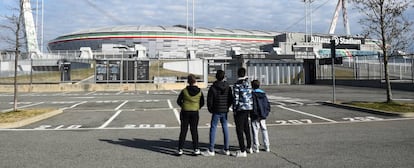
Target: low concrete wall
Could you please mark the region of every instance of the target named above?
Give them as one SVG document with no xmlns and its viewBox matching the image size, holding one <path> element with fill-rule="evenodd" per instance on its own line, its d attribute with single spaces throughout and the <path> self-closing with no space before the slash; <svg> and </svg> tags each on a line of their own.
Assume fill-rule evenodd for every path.
<svg viewBox="0 0 414 168">
<path fill-rule="evenodd" d="M 386 85 L 384 81 L 380 80 L 335 80 L 335 84 L 338 85 L 361 87 L 381 88 L 384 88 L 385 90 Z M 398 82 L 392 81 L 391 83 L 391 87 L 392 89 L 408 91 L 414 91 L 414 83 L 410 82 L 411 81 L 403 82 Z M 316 80 L 316 83 L 314 84 L 321 85 L 332 85 L 332 80 Z"/>
<path fill-rule="evenodd" d="M 18 85 L 18 92 L 77 92 L 100 91 L 133 91 L 162 90 L 177 90 L 182 89 L 188 85 L 185 83 L 166 83 L 158 84 L 148 83 L 126 84 L 116 84 L 111 83 L 107 84 L 42 84 L 22 85 Z M 14 85 L 0 85 L 0 92 L 14 92 Z M 203 83 L 196 83 L 201 88 L 206 88 L 207 86 Z"/>
</svg>

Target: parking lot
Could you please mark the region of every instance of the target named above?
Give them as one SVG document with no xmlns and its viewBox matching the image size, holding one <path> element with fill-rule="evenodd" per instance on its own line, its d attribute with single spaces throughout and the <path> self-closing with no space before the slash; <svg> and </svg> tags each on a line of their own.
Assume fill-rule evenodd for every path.
<svg viewBox="0 0 414 168">
<path fill-rule="evenodd" d="M 16 165 L 23 166 L 35 159 L 28 155 L 5 152 L 13 151 L 12 146 L 17 147 L 23 143 L 33 143 L 40 146 L 37 150 L 48 153 L 50 146 L 42 144 L 41 141 L 49 142 L 56 147 L 65 142 L 64 148 L 76 153 L 85 148 L 104 154 L 109 151 L 101 151 L 85 144 L 91 143 L 95 146 L 100 146 L 102 142 L 149 150 L 158 154 L 154 156 L 143 157 L 148 160 L 143 167 L 163 167 L 169 164 L 172 158 L 168 157 L 154 165 L 158 158 L 165 158 L 161 155 L 173 156 L 179 131 L 179 113 L 180 109 L 175 102 L 180 90 L 167 90 L 163 91 L 105 92 L 34 93 L 19 93 L 19 108 L 51 108 L 63 109 L 63 113 L 55 116 L 20 128 L 0 130 L 0 138 L 4 140 L 20 139 L 16 141 L 8 141 L 6 145 L 2 145 L 0 154 L 8 159 L 14 156 L 22 155 L 28 160 Z M 398 124 L 392 129 L 413 122 L 412 118 L 406 118 L 373 114 L 323 105 L 323 102 L 333 100 L 330 86 L 274 86 L 264 88 L 268 95 L 273 110 L 267 120 L 271 137 L 272 146 L 276 146 L 275 150 L 269 154 L 264 153 L 250 158 L 265 157 L 265 161 L 259 165 L 267 167 L 313 167 L 319 165 L 323 167 L 343 167 L 344 161 L 337 158 L 334 153 L 349 148 L 346 152 L 360 152 L 364 155 L 381 146 L 386 142 L 377 142 L 378 137 L 384 137 L 380 140 L 387 140 L 396 136 L 391 134 L 404 134 L 405 138 L 396 140 L 405 143 L 402 147 L 409 148 L 395 151 L 406 157 L 413 156 L 414 143 L 406 139 L 412 138 L 412 129 L 404 127 L 396 130 L 391 130 L 387 125 Z M 346 87 L 337 87 L 337 101 L 385 101 L 385 91 L 377 89 Z M 204 106 L 200 112 L 199 132 L 201 146 L 206 148 L 208 141 L 208 131 L 210 120 L 210 114 Z M 103 162 L 110 165 L 105 167 L 121 167 L 119 160 L 112 162 L 106 161 L 101 154 L 93 153 L 97 157 L 93 164 L 85 164 L 89 157 L 74 158 L 78 166 L 100 166 Z M 0 111 L 5 111 L 13 107 L 12 101 L 13 97 L 11 93 L 0 93 Z M 394 99 L 401 101 L 414 101 L 414 96 L 413 92 L 394 91 Z M 385 161 L 377 164 L 360 160 L 348 153 L 342 153 L 337 156 L 348 156 L 350 160 L 359 161 L 354 165 L 376 165 L 376 167 L 389 166 Z M 38 157 L 49 161 L 49 166 L 71 167 L 71 162 L 61 165 L 49 155 L 44 154 Z M 309 162 L 309 158 L 315 160 L 315 156 L 332 157 L 332 163 L 325 163 Z M 232 150 L 237 150 L 237 145 L 234 129 L 231 127 L 231 136 Z M 172 162 L 178 166 L 190 167 L 198 164 Z M 74 157 L 67 153 L 58 151 L 57 156 Z M 233 159 L 220 159 L 221 164 L 232 163 Z M 234 127 L 233 116 L 229 113 L 229 126 Z M 129 167 L 138 161 L 125 161 L 125 167 Z M 222 142 L 219 131 L 216 142 L 219 147 Z M 386 155 L 386 161 L 390 157 L 387 152 L 380 152 L 375 155 Z M 139 151 L 130 152 L 134 155 L 147 156 Z M 405 166 L 413 162 L 408 160 L 397 165 Z M 121 155 L 131 154 L 127 151 L 115 151 Z M 16 166 L 14 162 L 7 162 L 6 167 Z M 206 161 L 201 161 L 204 165 L 217 165 Z M 24 141 L 28 137 L 37 139 L 33 141 Z M 206 97 L 208 89 L 202 89 Z M 233 167 L 244 167 L 244 165 L 237 164 Z M 188 156 L 190 160 L 201 160 Z M 25 147 L 28 151 L 34 147 Z M 395 165 L 397 160 L 389 162 Z M 146 147 L 140 145 L 149 145 L 153 148 Z M 247 166 L 252 164 L 242 161 Z M 32 167 L 42 167 L 42 163 L 36 166 Z M 313 150 L 326 151 L 321 153 Z M 363 150 L 356 149 L 356 145 Z M 307 149 L 298 149 L 299 146 Z M 71 144 L 75 141 L 77 145 Z"/>
<path fill-rule="evenodd" d="M 30 108 L 50 108 L 63 109 L 64 113 L 46 120 L 25 126 L 18 129 L 52 129 L 56 130 L 65 129 L 120 129 L 165 128 L 178 128 L 180 123 L 179 118 L 179 109 L 176 100 L 179 90 L 171 90 L 167 91 L 151 91 L 129 92 L 98 92 L 76 93 L 24 93 L 20 95 L 19 107 Z M 308 98 L 285 96 L 269 89 L 268 94 L 269 100 L 272 105 L 272 111 L 267 122 L 269 126 L 292 125 L 326 124 L 350 122 L 394 120 L 399 118 L 365 113 L 332 107 L 322 105 L 324 97 L 314 100 Z M 200 128 L 209 128 L 210 115 L 204 106 L 200 112 Z M 8 110 L 13 105 L 11 100 L 6 100 L 1 103 L 2 110 Z M 1 99 L 9 99 L 13 94 L 0 94 Z M 230 126 L 235 126 L 231 116 L 230 118 Z M 207 94 L 205 89 L 204 94 Z"/>
</svg>

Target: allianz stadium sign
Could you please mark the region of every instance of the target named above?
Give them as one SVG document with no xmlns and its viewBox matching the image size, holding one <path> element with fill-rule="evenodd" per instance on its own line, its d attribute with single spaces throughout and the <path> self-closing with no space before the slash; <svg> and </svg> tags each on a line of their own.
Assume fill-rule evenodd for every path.
<svg viewBox="0 0 414 168">
<path fill-rule="evenodd" d="M 337 44 L 362 44 L 362 40 L 360 39 L 349 38 L 341 37 L 336 37 L 335 39 Z M 314 43 L 330 43 L 331 37 L 324 37 L 316 36 L 312 36 L 311 38 L 311 42 Z"/>
</svg>

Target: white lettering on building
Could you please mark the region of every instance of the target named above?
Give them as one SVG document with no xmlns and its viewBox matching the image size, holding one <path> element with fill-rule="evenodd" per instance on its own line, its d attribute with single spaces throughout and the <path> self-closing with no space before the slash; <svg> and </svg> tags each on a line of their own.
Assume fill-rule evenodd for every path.
<svg viewBox="0 0 414 168">
<path fill-rule="evenodd" d="M 350 38 L 349 39 L 342 37 L 338 37 L 339 43 L 340 44 L 362 44 L 361 40 Z M 325 38 L 317 36 L 312 36 L 311 38 L 311 42 L 316 43 L 330 43 L 331 38 Z"/>
</svg>

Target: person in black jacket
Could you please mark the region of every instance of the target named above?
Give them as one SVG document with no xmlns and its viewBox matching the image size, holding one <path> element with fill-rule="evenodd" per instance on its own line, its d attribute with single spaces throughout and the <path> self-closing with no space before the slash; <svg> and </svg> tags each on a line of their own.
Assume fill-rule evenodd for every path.
<svg viewBox="0 0 414 168">
<path fill-rule="evenodd" d="M 212 114 L 210 126 L 209 139 L 209 146 L 208 150 L 202 153 L 205 156 L 214 156 L 215 154 L 214 145 L 215 147 L 215 137 L 218 121 L 220 121 L 224 137 L 224 147 L 222 151 L 224 155 L 230 155 L 229 146 L 229 138 L 227 122 L 227 115 L 229 111 L 229 108 L 232 104 L 233 99 L 232 94 L 232 90 L 229 85 L 224 79 L 225 75 L 225 72 L 221 70 L 217 70 L 216 75 L 216 80 L 210 88 L 209 87 L 207 98 L 207 103 L 208 111 Z"/>
<path fill-rule="evenodd" d="M 188 126 L 190 126 L 191 136 L 192 134 L 193 151 L 194 149 L 193 155 L 197 155 L 201 154 L 198 144 L 198 130 L 199 114 L 199 110 L 204 104 L 204 97 L 202 92 L 200 88 L 195 85 L 196 81 L 196 77 L 192 74 L 190 74 L 187 81 L 189 85 L 181 91 L 177 99 L 177 104 L 181 107 L 180 118 L 181 126 L 180 124 L 181 132 L 180 130 L 178 149 L 177 154 L 182 156 L 183 152 L 183 148 L 186 136 L 188 130 Z"/>
</svg>

